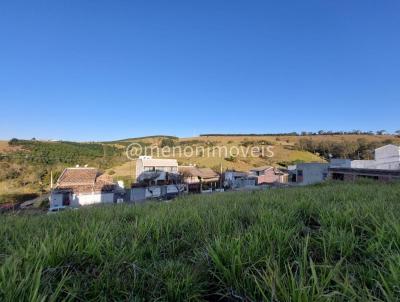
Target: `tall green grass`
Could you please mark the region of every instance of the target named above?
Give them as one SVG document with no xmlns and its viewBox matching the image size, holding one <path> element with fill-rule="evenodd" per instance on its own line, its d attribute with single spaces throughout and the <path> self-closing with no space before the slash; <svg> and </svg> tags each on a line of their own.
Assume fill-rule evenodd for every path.
<svg viewBox="0 0 400 302">
<path fill-rule="evenodd" d="M 0 221 L 0 301 L 49 301 L 72 300 L 106 301 L 117 300 L 150 301 L 194 301 L 198 300 L 219 301 L 400 301 L 400 184 L 359 183 L 355 184 L 329 184 L 304 188 L 270 190 L 262 192 L 230 193 L 190 196 L 167 203 L 138 206 L 125 205 L 94 207 L 53 215 L 23 216 L 1 216 Z"/>
</svg>

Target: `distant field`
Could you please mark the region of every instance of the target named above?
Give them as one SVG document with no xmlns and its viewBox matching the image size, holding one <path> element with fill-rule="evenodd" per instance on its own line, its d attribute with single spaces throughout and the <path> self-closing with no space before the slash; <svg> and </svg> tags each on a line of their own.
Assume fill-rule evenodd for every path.
<svg viewBox="0 0 400 302">
<path fill-rule="evenodd" d="M 295 162 L 322 162 L 325 160 L 318 155 L 304 150 L 296 150 L 292 147 L 302 140 L 310 139 L 316 142 L 337 142 L 352 143 L 359 140 L 364 140 L 367 142 L 374 142 L 379 143 L 390 140 L 396 143 L 400 144 L 400 138 L 395 136 L 385 135 L 314 135 L 312 136 L 208 136 L 181 138 L 174 139 L 175 145 L 190 146 L 205 146 L 210 143 L 216 146 L 220 146 L 237 147 L 247 143 L 256 142 L 263 142 L 273 146 L 275 154 L 273 158 L 249 158 L 237 157 L 235 161 L 228 161 L 223 157 L 211 156 L 213 157 L 195 156 L 189 158 L 174 156 L 180 164 L 194 164 L 219 170 L 221 165 L 223 169 L 233 169 L 241 171 L 247 171 L 256 166 L 267 165 L 278 166 Z M 174 137 L 153 136 L 149 137 L 133 138 L 112 142 L 121 148 L 125 148 L 128 144 L 133 142 L 140 143 L 150 146 L 159 146 L 163 138 L 174 138 Z M 112 168 L 107 171 L 113 171 L 116 178 L 133 176 L 135 169 L 135 162 L 131 163 L 126 163 Z"/>
<path fill-rule="evenodd" d="M 21 150 L 20 149 L 19 147 L 9 146 L 8 141 L 0 141 L 0 153 L 3 152 L 12 152 L 17 150 Z"/>
<path fill-rule="evenodd" d="M 124 205 L 92 207 L 51 215 L 0 215 L 0 301 L 58 301 L 63 300 L 86 301 L 360 301 L 400 301 L 400 222 L 398 218 L 400 211 L 400 184 L 365 183 L 339 184 L 329 183 L 317 186 L 246 193 L 224 193 L 209 195 L 192 195 L 167 203 L 152 203 L 140 206 Z"/>
<path fill-rule="evenodd" d="M 353 141 L 359 139 L 364 139 L 368 141 L 380 141 L 390 139 L 400 142 L 400 137 L 393 135 L 358 135 L 323 135 L 301 136 L 234 136 L 202 136 L 196 137 L 178 138 L 179 141 L 193 141 L 193 140 L 218 142 L 222 143 L 233 142 L 237 143 L 246 140 L 254 141 L 261 140 L 284 142 L 288 140 L 290 144 L 297 142 L 301 139 L 308 138 L 314 139 L 318 141 L 324 140 L 343 141 Z M 149 143 L 154 143 L 160 141 L 162 137 L 157 136 L 153 137 L 132 138 L 118 141 L 115 142 L 130 142 L 141 141 Z"/>
</svg>

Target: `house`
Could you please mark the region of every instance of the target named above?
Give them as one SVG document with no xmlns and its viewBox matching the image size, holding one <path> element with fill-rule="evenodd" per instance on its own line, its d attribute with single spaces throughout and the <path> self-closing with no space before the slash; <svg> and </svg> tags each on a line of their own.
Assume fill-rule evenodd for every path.
<svg viewBox="0 0 400 302">
<path fill-rule="evenodd" d="M 177 173 L 178 171 L 178 163 L 176 159 L 157 159 L 153 158 L 150 156 L 141 156 L 137 159 L 136 164 L 136 177 L 139 177 L 141 173 L 146 172 L 152 172 L 157 171 L 166 172 Z"/>
<path fill-rule="evenodd" d="M 392 144 L 391 144 L 375 149 L 375 155 L 373 160 L 332 159 L 329 164 L 321 163 L 304 163 L 288 167 L 291 175 L 290 178 L 291 182 L 298 184 L 310 184 L 320 182 L 327 178 L 337 180 L 348 180 L 352 181 L 361 178 L 367 178 L 385 181 L 395 180 L 400 178 L 400 147 Z"/>
<path fill-rule="evenodd" d="M 245 172 L 233 171 L 227 170 L 223 175 L 223 183 L 224 187 L 231 188 L 238 188 L 251 187 L 256 185 L 256 178 L 254 177 L 249 176 L 249 174 Z"/>
<path fill-rule="evenodd" d="M 369 169 L 357 168 L 335 167 L 330 167 L 328 171 L 329 175 L 328 174 L 329 179 L 347 181 L 353 181 L 359 179 L 372 179 L 382 181 L 387 181 L 400 180 L 400 170 L 386 169 Z"/>
<path fill-rule="evenodd" d="M 219 187 L 220 175 L 211 169 L 209 168 L 200 168 L 193 166 L 179 166 L 179 172 L 182 176 L 182 180 L 187 186 L 187 192 L 208 192 Z"/>
<path fill-rule="evenodd" d="M 150 156 L 140 156 L 136 162 L 136 181 L 139 182 L 146 183 L 149 185 L 153 185 L 173 183 L 177 183 L 178 171 L 178 164 L 176 159 L 155 159 Z"/>
<path fill-rule="evenodd" d="M 77 168 L 67 168 L 62 172 L 50 194 L 50 207 L 65 206 L 77 207 L 87 205 L 101 203 L 111 203 L 116 202 L 120 194 L 122 194 L 117 184 L 113 182 L 111 177 L 100 173 L 96 168 Z"/>
<path fill-rule="evenodd" d="M 369 169 L 398 170 L 400 169 L 400 146 L 392 145 L 394 144 L 389 144 L 376 149 L 375 150 L 375 160 L 353 160 L 351 163 L 351 168 Z"/>
<path fill-rule="evenodd" d="M 249 175 L 255 178 L 256 178 L 256 183 L 257 185 L 264 184 L 283 183 L 287 183 L 288 181 L 288 173 L 282 171 L 276 168 L 269 166 L 262 166 L 255 168 L 251 169 Z"/>
<path fill-rule="evenodd" d="M 331 162 L 331 168 L 346 168 L 363 169 L 400 170 L 400 147 L 395 145 L 390 144 L 379 148 L 375 149 L 375 156 L 374 160 L 359 160 L 337 159 L 333 159 Z"/>
<path fill-rule="evenodd" d="M 354 181 L 355 179 L 366 178 L 384 181 L 388 181 L 400 179 L 400 147 L 391 144 L 375 149 L 375 156 L 374 160 L 360 160 L 338 159 L 332 159 L 329 168 L 329 178 L 336 180 Z"/>
<path fill-rule="evenodd" d="M 290 182 L 295 184 L 302 185 L 306 185 L 318 183 L 324 181 L 328 177 L 328 173 L 329 163 L 300 163 L 293 166 L 289 166 L 288 168 L 290 176 L 289 177 Z"/>
</svg>

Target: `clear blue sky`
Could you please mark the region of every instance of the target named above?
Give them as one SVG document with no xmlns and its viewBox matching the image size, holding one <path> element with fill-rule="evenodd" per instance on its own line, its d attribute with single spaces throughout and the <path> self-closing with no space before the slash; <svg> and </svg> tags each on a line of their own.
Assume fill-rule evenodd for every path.
<svg viewBox="0 0 400 302">
<path fill-rule="evenodd" d="M 328 130 L 400 130 L 400 1 L 341 0 L 273 1 L 196 0 L 174 1 L 70 1 L 12 1 L 0 2 L 0 138 L 46 138 L 76 140 L 104 140 L 156 134 L 187 136 L 203 133 L 255 133 Z"/>
</svg>

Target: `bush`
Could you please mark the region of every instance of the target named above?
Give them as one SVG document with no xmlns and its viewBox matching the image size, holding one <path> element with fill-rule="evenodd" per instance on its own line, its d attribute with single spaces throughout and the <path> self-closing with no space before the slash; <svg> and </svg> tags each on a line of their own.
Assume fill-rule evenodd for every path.
<svg viewBox="0 0 400 302">
<path fill-rule="evenodd" d="M 175 146 L 175 140 L 170 138 L 163 138 L 160 143 L 160 146 L 161 148 L 166 147 L 171 147 L 171 148 Z"/>
<path fill-rule="evenodd" d="M 231 162 L 236 162 L 237 160 L 237 158 L 231 155 L 231 156 L 224 158 L 226 161 Z"/>
</svg>

